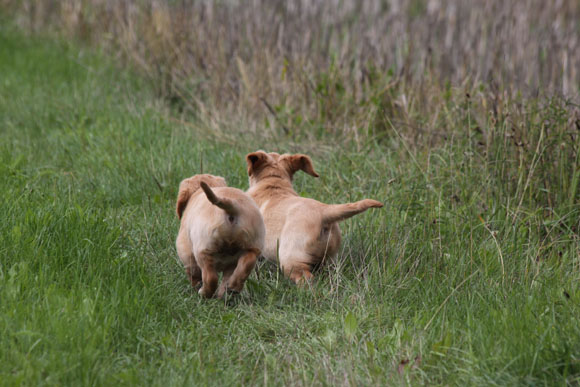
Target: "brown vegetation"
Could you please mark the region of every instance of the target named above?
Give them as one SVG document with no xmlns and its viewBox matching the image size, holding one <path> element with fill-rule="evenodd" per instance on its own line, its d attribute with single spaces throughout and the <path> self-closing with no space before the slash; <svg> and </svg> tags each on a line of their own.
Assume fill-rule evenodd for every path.
<svg viewBox="0 0 580 387">
<path fill-rule="evenodd" d="M 0 0 L 4 9 L 16 16 L 20 24 L 34 31 L 47 29 L 100 45 L 143 71 L 153 80 L 160 95 L 173 102 L 185 114 L 220 132 L 258 132 L 299 141 L 332 135 L 334 139 L 359 142 L 371 138 L 379 141 L 402 140 L 412 149 L 428 149 L 452 139 L 493 165 L 501 164 L 497 175 L 522 196 L 532 188 L 550 207 L 558 195 L 558 202 L 573 203 L 577 194 L 579 155 L 580 114 L 577 103 L 580 83 L 580 3 L 576 1 L 513 1 L 413 0 L 319 1 L 297 0 L 210 1 L 64 0 Z"/>
<path fill-rule="evenodd" d="M 4 6 L 18 11 L 20 22 L 34 30 L 47 27 L 106 46 L 130 60 L 157 81 L 160 93 L 201 114 L 218 111 L 256 118 L 274 115 L 278 125 L 292 131 L 312 122 L 325 132 L 348 132 L 374 126 L 375 119 L 382 121 L 379 111 L 410 124 L 418 113 L 431 113 L 425 129 L 440 127 L 438 116 L 442 107 L 446 81 L 465 92 L 482 83 L 496 98 L 506 90 L 510 96 L 516 89 L 528 97 L 545 92 L 577 97 L 580 77 L 580 3 L 571 1 L 463 1 L 459 0 L 363 1 L 207 1 L 65 0 L 61 1 L 3 0 Z"/>
</svg>

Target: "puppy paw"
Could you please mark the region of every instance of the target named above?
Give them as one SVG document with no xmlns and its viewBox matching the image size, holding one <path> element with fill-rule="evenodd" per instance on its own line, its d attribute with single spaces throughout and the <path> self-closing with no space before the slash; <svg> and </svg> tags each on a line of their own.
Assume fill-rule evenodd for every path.
<svg viewBox="0 0 580 387">
<path fill-rule="evenodd" d="M 239 303 L 242 299 L 242 297 L 238 291 L 232 289 L 228 289 L 225 293 L 224 297 L 222 298 L 226 306 L 231 307 L 233 307 L 239 304 Z"/>
<path fill-rule="evenodd" d="M 200 281 L 191 281 L 191 287 L 195 290 L 199 291 L 200 290 L 202 286 L 202 282 Z"/>
<path fill-rule="evenodd" d="M 224 298 L 228 298 L 226 299 L 237 297 L 240 293 L 240 292 L 230 288 L 228 288 L 224 290 L 219 291 L 218 298 L 222 299 Z"/>
<path fill-rule="evenodd" d="M 198 294 L 204 298 L 212 298 L 213 296 L 213 292 L 211 295 L 203 286 L 199 289 Z"/>
</svg>

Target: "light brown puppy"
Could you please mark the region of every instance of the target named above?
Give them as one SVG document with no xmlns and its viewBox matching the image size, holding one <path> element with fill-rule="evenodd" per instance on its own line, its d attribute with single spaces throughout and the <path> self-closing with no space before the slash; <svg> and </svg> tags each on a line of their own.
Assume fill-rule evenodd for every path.
<svg viewBox="0 0 580 387">
<path fill-rule="evenodd" d="M 312 199 L 300 197 L 293 189 L 292 182 L 294 173 L 301 170 L 314 177 L 320 176 L 314 171 L 311 159 L 303 154 L 289 154 L 267 153 L 259 151 L 246 155 L 250 185 L 248 192 L 260 208 L 266 227 L 266 238 L 263 254 L 268 260 L 274 261 L 278 260 L 285 275 L 297 283 L 304 279 L 309 280 L 312 276 L 312 269 L 322 264 L 326 257 L 333 257 L 338 251 L 341 240 L 341 236 L 338 222 L 360 213 L 372 207 L 377 208 L 384 205 L 370 198 L 353 203 L 328 205 Z"/>
<path fill-rule="evenodd" d="M 192 286 L 196 288 L 202 282 L 199 294 L 207 298 L 213 297 L 218 283 L 218 272 L 223 272 L 223 278 L 217 296 L 221 298 L 226 291 L 240 292 L 246 280 L 252 271 L 264 245 L 265 229 L 262 217 L 257 206 L 249 196 L 239 189 L 227 187 L 225 180 L 221 177 L 205 174 L 194 176 L 181 182 L 176 207 L 177 215 L 182 220 L 176 243 L 178 255 L 184 265 Z"/>
</svg>

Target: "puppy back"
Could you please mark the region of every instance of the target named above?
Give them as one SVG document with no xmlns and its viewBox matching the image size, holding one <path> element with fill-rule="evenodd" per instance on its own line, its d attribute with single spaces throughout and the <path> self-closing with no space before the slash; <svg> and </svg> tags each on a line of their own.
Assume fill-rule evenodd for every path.
<svg viewBox="0 0 580 387">
<path fill-rule="evenodd" d="M 202 181 L 210 187 L 225 187 L 226 185 L 225 179 L 219 176 L 215 176 L 207 174 L 200 174 L 184 180 L 180 183 L 176 206 L 176 212 L 179 219 L 181 219 L 189 201 L 190 197 L 200 189 L 200 185 Z"/>
</svg>

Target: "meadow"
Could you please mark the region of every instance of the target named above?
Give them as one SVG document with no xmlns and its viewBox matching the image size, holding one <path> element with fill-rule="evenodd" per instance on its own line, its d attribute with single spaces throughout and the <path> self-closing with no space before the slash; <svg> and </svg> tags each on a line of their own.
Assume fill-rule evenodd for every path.
<svg viewBox="0 0 580 387">
<path fill-rule="evenodd" d="M 512 93 L 485 80 L 457 86 L 457 82 L 415 82 L 410 75 L 369 74 L 378 81 L 354 92 L 346 87 L 350 78 L 339 70 L 317 73 L 312 98 L 296 109 L 298 85 L 289 83 L 272 96 L 294 96 L 287 102 L 218 93 L 214 77 L 189 86 L 171 75 L 151 74 L 129 57 L 112 55 L 112 48 L 91 43 L 91 29 L 83 41 L 64 34 L 42 37 L 6 22 L 0 24 L 0 351 L 0 385 L 416 385 L 451 385 L 576 384 L 580 383 L 580 152 L 578 103 L 555 92 L 547 96 Z M 320 179 L 297 173 L 294 185 L 298 194 L 334 204 L 370 197 L 386 203 L 383 209 L 369 211 L 342 223 L 343 244 L 336 260 L 321 271 L 309 288 L 294 287 L 271 263 L 261 262 L 238 299 L 204 301 L 190 287 L 173 247 L 178 225 L 174 207 L 179 181 L 200 172 L 224 176 L 231 186 L 248 189 L 244 154 L 259 149 L 310 154 Z M 200 98 L 185 96 L 178 90 L 196 90 Z M 252 116 L 251 102 L 262 109 L 262 115 Z M 568 73 L 570 89 L 576 76 Z M 367 97 L 348 99 L 357 92 Z"/>
</svg>

